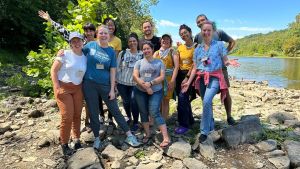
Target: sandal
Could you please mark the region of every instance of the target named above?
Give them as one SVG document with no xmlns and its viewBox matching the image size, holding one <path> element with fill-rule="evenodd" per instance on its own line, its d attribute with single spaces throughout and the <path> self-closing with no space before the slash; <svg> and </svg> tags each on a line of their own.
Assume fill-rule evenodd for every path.
<svg viewBox="0 0 300 169">
<path fill-rule="evenodd" d="M 177 128 L 176 127 L 175 132 L 177 134 L 185 134 L 189 129 L 181 126 Z"/>
<path fill-rule="evenodd" d="M 163 141 L 162 143 L 161 141 L 160 147 L 163 148 L 167 148 L 171 143 L 171 141 Z"/>
</svg>

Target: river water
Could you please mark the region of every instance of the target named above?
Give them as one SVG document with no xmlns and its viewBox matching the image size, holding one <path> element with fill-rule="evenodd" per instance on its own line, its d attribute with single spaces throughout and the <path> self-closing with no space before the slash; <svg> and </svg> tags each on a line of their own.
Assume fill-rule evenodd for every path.
<svg viewBox="0 0 300 169">
<path fill-rule="evenodd" d="M 293 89 L 300 89 L 300 59 L 286 58 L 273 58 L 251 57 L 238 57 L 230 56 L 230 60 L 231 59 L 236 57 L 241 65 L 239 68 L 235 68 L 229 67 L 228 69 L 229 75 L 234 78 L 239 79 L 261 81 L 268 81 L 269 86 Z"/>
</svg>

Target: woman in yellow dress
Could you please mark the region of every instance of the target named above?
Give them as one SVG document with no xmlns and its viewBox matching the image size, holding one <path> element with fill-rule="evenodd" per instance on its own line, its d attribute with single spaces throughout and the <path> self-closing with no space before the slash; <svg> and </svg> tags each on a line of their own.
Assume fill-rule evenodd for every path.
<svg viewBox="0 0 300 169">
<path fill-rule="evenodd" d="M 157 51 L 154 54 L 154 58 L 161 59 L 164 64 L 166 68 L 165 73 L 165 78 L 163 84 L 163 99 L 161 105 L 161 110 L 163 118 L 166 120 L 169 118 L 169 100 L 176 97 L 174 92 L 176 81 L 176 79 L 179 67 L 179 62 L 178 57 L 176 53 L 172 47 L 172 39 L 170 35 L 166 34 L 164 34 L 161 39 L 161 48 Z"/>
</svg>

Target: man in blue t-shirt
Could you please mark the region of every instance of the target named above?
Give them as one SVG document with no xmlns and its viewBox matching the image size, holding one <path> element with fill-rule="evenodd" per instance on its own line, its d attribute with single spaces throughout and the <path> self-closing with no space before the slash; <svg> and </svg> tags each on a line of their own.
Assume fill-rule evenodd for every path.
<svg viewBox="0 0 300 169">
<path fill-rule="evenodd" d="M 216 29 L 213 35 L 213 39 L 219 41 L 223 41 L 227 43 L 228 43 L 227 50 L 228 53 L 232 50 L 235 45 L 235 40 L 234 42 L 233 38 L 228 35 L 222 30 Z M 231 115 L 232 101 L 231 97 L 228 90 L 226 97 L 224 101 L 224 105 L 226 110 L 227 117 L 227 121 L 229 125 L 231 125 L 235 124 L 235 121 Z M 199 15 L 198 16 L 196 19 L 197 26 L 201 29 L 202 26 L 204 22 L 208 20 L 208 18 L 203 14 Z M 228 86 L 229 88 L 230 86 L 229 79 L 228 75 L 227 68 L 224 64 L 222 68 L 225 80 Z M 202 43 L 203 39 L 203 38 L 200 32 L 195 36 L 194 41 L 195 43 L 200 44 Z"/>
</svg>

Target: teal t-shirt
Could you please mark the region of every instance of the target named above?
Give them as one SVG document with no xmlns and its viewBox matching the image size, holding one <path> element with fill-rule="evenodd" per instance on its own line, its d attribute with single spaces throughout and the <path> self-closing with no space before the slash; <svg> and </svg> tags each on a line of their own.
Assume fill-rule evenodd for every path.
<svg viewBox="0 0 300 169">
<path fill-rule="evenodd" d="M 99 46 L 99 44 L 95 41 L 91 41 L 84 46 L 83 51 L 83 52 L 87 58 L 87 68 L 86 72 L 84 76 L 84 80 L 90 80 L 97 83 L 105 85 L 110 85 L 110 68 L 116 68 L 116 56 L 115 52 L 112 47 L 103 48 Z"/>
</svg>

